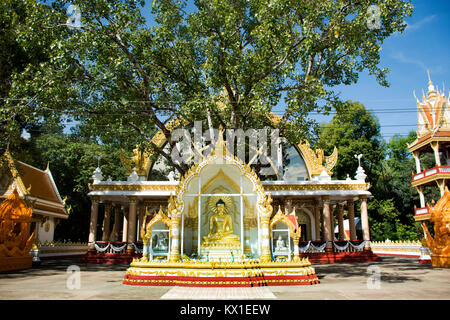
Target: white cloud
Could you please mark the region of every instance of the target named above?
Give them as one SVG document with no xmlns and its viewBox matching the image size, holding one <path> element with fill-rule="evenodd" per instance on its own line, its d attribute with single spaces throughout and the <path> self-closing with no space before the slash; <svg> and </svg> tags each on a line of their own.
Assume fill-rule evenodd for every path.
<svg viewBox="0 0 450 320">
<path fill-rule="evenodd" d="M 429 23 L 436 19 L 437 15 L 435 14 L 434 14 L 423 18 L 423 19 L 411 24 L 406 22 L 406 26 L 405 30 L 401 33 L 397 31 L 393 33 L 394 38 L 395 37 L 403 35 L 408 32 L 411 32 L 420 29 L 420 28 L 428 23 Z"/>
<path fill-rule="evenodd" d="M 412 31 L 419 29 L 424 25 L 434 20 L 434 19 L 438 16 L 434 14 L 429 16 L 428 16 L 417 22 L 410 24 L 407 23 L 407 28 L 406 26 L 405 32 Z"/>
<path fill-rule="evenodd" d="M 432 67 L 428 66 L 421 60 L 406 56 L 401 52 L 397 52 L 396 54 L 392 55 L 392 58 L 402 63 L 412 64 L 415 65 L 420 68 L 424 71 L 426 72 L 428 71 L 433 74 L 441 74 L 445 72 L 445 68 L 441 65 L 436 66 Z"/>
</svg>

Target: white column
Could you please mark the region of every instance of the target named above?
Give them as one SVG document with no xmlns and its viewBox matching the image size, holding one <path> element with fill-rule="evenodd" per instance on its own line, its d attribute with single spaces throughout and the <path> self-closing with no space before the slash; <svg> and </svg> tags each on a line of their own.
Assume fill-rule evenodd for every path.
<svg viewBox="0 0 450 320">
<path fill-rule="evenodd" d="M 431 142 L 430 146 L 431 146 L 434 152 L 436 166 L 441 166 L 440 158 L 439 153 L 439 142 L 435 141 L 437 142 Z"/>
<path fill-rule="evenodd" d="M 416 166 L 416 172 L 417 174 L 421 172 L 420 157 L 420 153 L 417 151 L 415 151 L 412 153 L 415 160 Z"/>
<path fill-rule="evenodd" d="M 424 208 L 426 205 L 423 191 L 422 187 L 417 187 L 417 190 L 419 194 L 421 208 Z"/>
<path fill-rule="evenodd" d="M 171 240 L 171 244 L 169 260 L 170 262 L 174 262 L 179 261 L 180 257 L 180 240 L 181 220 L 182 218 L 180 214 L 174 216 L 173 215 L 171 219 L 172 223 L 171 232 L 172 236 Z"/>
</svg>

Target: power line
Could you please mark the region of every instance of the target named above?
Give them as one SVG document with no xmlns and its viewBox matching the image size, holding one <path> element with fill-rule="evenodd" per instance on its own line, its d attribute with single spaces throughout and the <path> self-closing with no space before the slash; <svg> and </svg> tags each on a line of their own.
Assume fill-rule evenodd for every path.
<svg viewBox="0 0 450 320">
<path fill-rule="evenodd" d="M 82 115 L 80 114 L 89 115 L 96 115 L 94 114 L 103 115 L 121 115 L 133 113 L 141 113 L 141 115 L 149 111 L 144 109 L 142 110 L 132 110 L 112 112 L 92 111 L 82 111 L 68 110 L 63 113 L 69 115 L 69 114 Z M 367 109 L 367 111 L 373 114 L 392 114 L 413 113 L 417 113 L 417 108 L 405 109 L 395 109 L 389 108 L 391 109 Z M 319 111 L 311 111 L 307 113 L 310 115 L 319 115 L 326 116 L 335 115 L 340 112 L 334 111 L 323 112 Z M 276 111 L 269 111 L 277 115 L 284 115 L 285 111 L 281 111 L 275 110 Z M 433 112 L 442 111 L 447 111 L 447 108 L 442 108 L 438 109 L 434 109 Z M 49 113 L 57 114 L 61 112 L 53 110 L 48 110 Z M 157 110 L 157 112 L 163 112 L 167 110 Z"/>
</svg>

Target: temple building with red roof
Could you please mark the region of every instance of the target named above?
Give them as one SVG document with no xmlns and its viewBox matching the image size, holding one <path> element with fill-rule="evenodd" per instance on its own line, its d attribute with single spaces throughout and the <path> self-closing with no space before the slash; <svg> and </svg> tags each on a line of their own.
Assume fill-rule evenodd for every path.
<svg viewBox="0 0 450 320">
<path fill-rule="evenodd" d="M 3 161 L 5 161 L 7 170 L 1 173 L 0 180 L 0 202 L 5 199 L 16 189 L 21 197 L 33 208 L 32 221 L 34 222 L 35 238 L 42 243 L 54 241 L 54 231 L 59 219 L 67 219 L 68 215 L 64 201 L 61 197 L 48 166 L 45 170 L 41 170 L 23 162 L 13 159 L 8 149 L 3 156 Z"/>
</svg>

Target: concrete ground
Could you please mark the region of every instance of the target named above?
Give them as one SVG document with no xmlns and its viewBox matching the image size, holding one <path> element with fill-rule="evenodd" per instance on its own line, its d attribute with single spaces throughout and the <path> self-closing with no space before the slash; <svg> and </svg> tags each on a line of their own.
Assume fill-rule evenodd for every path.
<svg viewBox="0 0 450 320">
<path fill-rule="evenodd" d="M 231 290 L 223 287 L 215 293 L 211 293 L 211 297 L 197 294 L 193 297 L 192 288 L 133 286 L 123 285 L 122 280 L 128 265 L 81 264 L 74 259 L 44 260 L 41 266 L 26 270 L 0 273 L 0 300 L 116 300 L 197 299 L 242 299 L 244 293 L 247 299 L 313 300 L 426 300 L 450 300 L 450 269 L 434 268 L 430 265 L 418 264 L 417 259 L 393 257 L 384 257 L 382 262 L 359 263 L 313 264 L 321 284 L 309 286 L 283 286 L 265 287 L 263 291 L 250 288 L 240 292 L 240 296 L 234 296 Z M 79 270 L 79 279 L 71 270 Z"/>
</svg>

